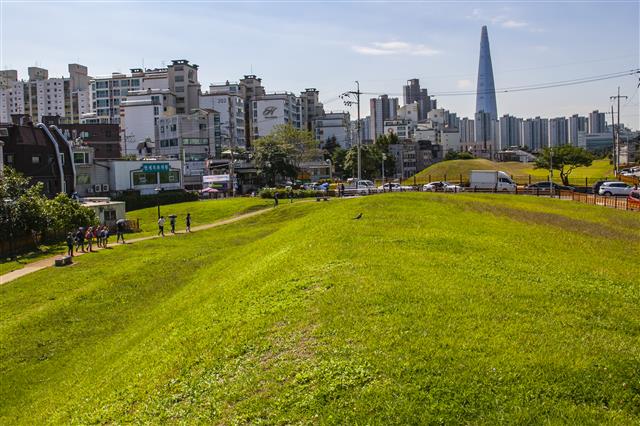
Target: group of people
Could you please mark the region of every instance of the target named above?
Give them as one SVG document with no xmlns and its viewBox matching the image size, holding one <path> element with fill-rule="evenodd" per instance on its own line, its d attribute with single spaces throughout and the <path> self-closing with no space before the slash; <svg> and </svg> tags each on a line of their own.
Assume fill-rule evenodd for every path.
<svg viewBox="0 0 640 426">
<path fill-rule="evenodd" d="M 67 255 L 72 256 L 74 255 L 74 246 L 76 253 L 81 252 L 92 252 L 94 244 L 99 248 L 107 248 L 109 242 L 110 230 L 107 225 L 96 225 L 98 226 L 79 227 L 77 231 L 68 233 L 66 238 L 67 250 Z M 125 227 L 124 223 L 120 221 L 116 224 L 117 242 L 125 243 L 124 237 Z"/>
<path fill-rule="evenodd" d="M 158 220 L 158 235 L 165 236 L 164 231 L 164 227 L 166 220 L 163 215 Z M 178 216 L 174 215 L 169 216 L 169 221 L 171 229 L 171 233 L 175 235 L 176 229 L 176 220 Z M 191 232 L 191 216 L 188 212 L 185 219 L 185 232 Z"/>
</svg>

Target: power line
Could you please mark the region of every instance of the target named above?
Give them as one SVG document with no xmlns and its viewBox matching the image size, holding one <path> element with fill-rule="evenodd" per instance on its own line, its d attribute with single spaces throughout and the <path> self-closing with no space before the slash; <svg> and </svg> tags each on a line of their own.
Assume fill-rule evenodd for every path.
<svg viewBox="0 0 640 426">
<path fill-rule="evenodd" d="M 515 86 L 495 89 L 495 93 L 504 93 L 528 91 L 569 86 L 589 83 L 599 81 L 618 78 L 630 75 L 640 74 L 640 68 L 631 70 L 613 73 L 575 79 L 519 86 Z M 430 93 L 430 96 L 462 96 L 482 94 L 486 94 L 494 92 L 489 90 L 482 92 L 471 90 L 463 91 L 435 92 Z M 386 94 L 394 96 L 400 96 L 403 94 L 397 93 L 367 92 L 363 92 L 363 94 L 372 95 L 379 95 Z"/>
</svg>

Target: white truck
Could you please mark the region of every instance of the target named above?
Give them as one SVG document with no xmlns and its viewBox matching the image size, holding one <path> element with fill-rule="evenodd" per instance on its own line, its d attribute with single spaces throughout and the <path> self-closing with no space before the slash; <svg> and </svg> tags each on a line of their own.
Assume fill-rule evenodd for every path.
<svg viewBox="0 0 640 426">
<path fill-rule="evenodd" d="M 486 170 L 472 170 L 470 176 L 470 190 L 493 190 L 499 192 L 516 192 L 516 185 L 508 174 L 502 171 Z"/>
</svg>

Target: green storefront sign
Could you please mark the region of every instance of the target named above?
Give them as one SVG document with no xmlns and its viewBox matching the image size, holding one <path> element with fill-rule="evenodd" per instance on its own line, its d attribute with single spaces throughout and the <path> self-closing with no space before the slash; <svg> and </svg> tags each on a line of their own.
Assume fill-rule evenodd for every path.
<svg viewBox="0 0 640 426">
<path fill-rule="evenodd" d="M 170 169 L 170 165 L 167 163 L 153 163 L 151 164 L 143 164 L 142 167 L 142 171 L 145 173 L 168 172 Z"/>
</svg>

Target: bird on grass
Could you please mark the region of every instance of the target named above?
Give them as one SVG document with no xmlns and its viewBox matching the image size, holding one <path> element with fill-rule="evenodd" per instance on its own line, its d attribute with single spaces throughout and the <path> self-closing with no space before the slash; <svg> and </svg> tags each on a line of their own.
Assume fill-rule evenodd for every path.
<svg viewBox="0 0 640 426">
<path fill-rule="evenodd" d="M 357 220 L 358 220 L 362 218 L 363 214 L 361 213 L 360 213 L 354 218 L 352 219 Z"/>
</svg>

